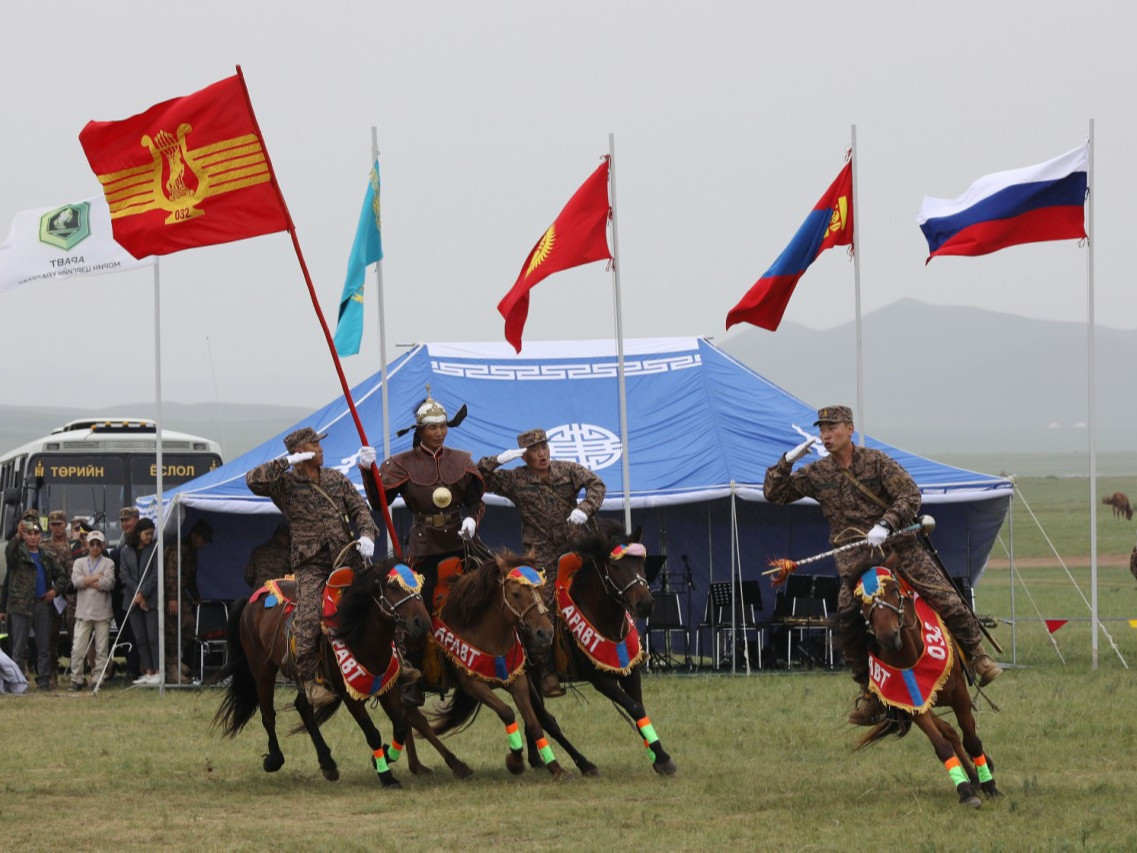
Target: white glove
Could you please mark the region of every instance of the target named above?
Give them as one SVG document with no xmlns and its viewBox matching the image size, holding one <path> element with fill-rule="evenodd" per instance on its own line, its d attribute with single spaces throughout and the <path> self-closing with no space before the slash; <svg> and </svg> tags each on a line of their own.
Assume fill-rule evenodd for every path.
<svg viewBox="0 0 1137 853">
<path fill-rule="evenodd" d="M 496 456 L 496 460 L 498 463 L 503 465 L 509 462 L 522 457 L 526 451 L 521 448 L 515 448 L 504 451 Z"/>
<path fill-rule="evenodd" d="M 864 538 L 867 543 L 874 547 L 880 546 L 890 534 L 891 532 L 887 527 L 877 522 Z"/>
<path fill-rule="evenodd" d="M 373 557 L 375 549 L 374 543 L 372 539 L 363 535 L 357 542 L 357 548 L 361 556 L 366 559 L 369 559 Z"/>
<path fill-rule="evenodd" d="M 285 458 L 289 465 L 294 465 L 314 458 L 314 452 L 309 451 L 304 452 L 288 454 Z"/>
<path fill-rule="evenodd" d="M 360 468 L 369 469 L 377 460 L 377 455 L 375 449 L 369 446 L 362 446 L 359 451 L 359 459 L 358 464 Z"/>
<path fill-rule="evenodd" d="M 459 533 L 461 538 L 467 540 L 472 540 L 476 531 L 476 523 L 474 519 L 470 517 L 467 517 L 463 519 Z"/>
<path fill-rule="evenodd" d="M 785 454 L 786 460 L 791 463 L 795 462 L 807 454 L 811 446 L 816 442 L 816 438 L 811 438 L 800 444 Z"/>
<path fill-rule="evenodd" d="M 567 520 L 570 523 L 576 525 L 582 525 L 587 521 L 588 517 L 586 513 L 578 508 L 574 508 Z"/>
</svg>

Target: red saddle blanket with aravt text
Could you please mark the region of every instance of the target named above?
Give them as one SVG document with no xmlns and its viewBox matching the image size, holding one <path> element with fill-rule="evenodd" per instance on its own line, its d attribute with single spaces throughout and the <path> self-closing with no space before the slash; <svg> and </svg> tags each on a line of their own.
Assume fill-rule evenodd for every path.
<svg viewBox="0 0 1137 853">
<path fill-rule="evenodd" d="M 912 667 L 903 669 L 886 664 L 870 652 L 869 659 L 870 688 L 884 704 L 915 714 L 922 713 L 932 707 L 952 668 L 955 653 L 953 640 L 939 614 L 916 594 L 914 600 L 916 616 L 919 621 L 924 647 L 922 654 Z"/>
<path fill-rule="evenodd" d="M 577 646 L 598 669 L 619 674 L 627 674 L 642 661 L 644 655 L 637 629 L 629 614 L 624 613 L 626 633 L 622 639 L 614 640 L 604 635 L 594 626 L 580 609 L 573 597 L 571 591 L 576 572 L 582 565 L 581 557 L 574 553 L 563 555 L 559 560 L 556 584 L 558 607 L 565 630 L 570 633 Z"/>
<path fill-rule="evenodd" d="M 513 645 L 505 654 L 495 655 L 476 648 L 452 629 L 436 615 L 432 617 L 432 640 L 450 661 L 471 676 L 487 682 L 508 685 L 524 670 L 526 660 L 523 646 L 515 631 Z"/>
</svg>

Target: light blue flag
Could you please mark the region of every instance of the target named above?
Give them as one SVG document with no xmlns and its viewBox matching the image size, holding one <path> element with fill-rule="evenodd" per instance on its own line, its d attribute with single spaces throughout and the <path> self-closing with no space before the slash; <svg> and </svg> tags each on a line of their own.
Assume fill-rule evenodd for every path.
<svg viewBox="0 0 1137 853">
<path fill-rule="evenodd" d="M 337 353 L 341 356 L 358 354 L 362 337 L 365 272 L 368 265 L 383 259 L 381 236 L 379 166 L 377 160 L 371 171 L 354 242 L 349 257 L 345 282 L 341 297 L 334 341 Z"/>
</svg>

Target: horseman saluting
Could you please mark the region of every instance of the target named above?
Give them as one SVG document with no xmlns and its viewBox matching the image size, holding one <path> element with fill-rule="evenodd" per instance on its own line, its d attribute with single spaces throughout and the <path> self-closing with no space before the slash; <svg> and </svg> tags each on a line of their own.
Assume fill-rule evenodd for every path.
<svg viewBox="0 0 1137 853">
<path fill-rule="evenodd" d="M 574 549 L 584 537 L 586 523 L 601 507 L 606 491 L 604 482 L 589 469 L 577 463 L 551 459 L 547 436 L 543 429 L 532 429 L 517 435 L 518 447 L 478 461 L 478 468 L 485 480 L 487 491 L 510 498 L 521 515 L 523 550 L 532 554 L 534 567 L 544 572 L 546 579 L 542 592 L 546 605 L 553 614 L 558 612 L 555 583 L 558 558 Z M 559 696 L 564 694 L 551 661 L 546 666 L 542 689 L 545 696 Z M 524 466 L 502 471 L 500 466 L 519 458 L 523 459 Z M 585 493 L 583 500 L 577 501 L 582 489 Z"/>
<path fill-rule="evenodd" d="M 862 691 L 848 720 L 855 725 L 873 725 L 885 711 L 878 698 L 868 691 L 867 639 L 859 603 L 852 591 L 863 571 L 893 552 L 905 579 L 941 616 L 970 663 L 981 687 L 992 682 L 1003 670 L 984 650 L 978 622 L 925 548 L 909 537 L 888 538 L 890 533 L 913 523 L 922 501 L 919 489 L 901 465 L 879 450 L 854 446 L 852 411 L 844 405 L 819 409 L 816 423 L 828 456 L 792 472 L 793 463 L 807 454 L 815 439 L 809 439 L 782 456 L 765 474 L 764 491 L 767 501 L 785 504 L 807 497 L 817 500 L 830 528 L 830 541 L 835 547 L 863 538 L 872 548 L 846 550 L 834 556 L 842 582 L 838 601 L 837 632 L 844 657 Z"/>
<path fill-rule="evenodd" d="M 323 589 L 335 557 L 357 537 L 359 556 L 372 558 L 378 532 L 366 504 L 350 481 L 339 470 L 322 468 L 323 452 L 320 442 L 325 436 L 306 426 L 289 434 L 283 440 L 289 455 L 256 467 L 246 474 L 246 483 L 252 493 L 269 497 L 284 515 L 291 528 L 291 568 L 296 577 L 297 599 L 293 628 L 297 674 L 309 703 L 316 707 L 331 702 L 335 697 L 317 678 L 317 641 L 319 636 Z M 348 563 L 360 566 L 360 557 L 352 553 Z"/>
</svg>

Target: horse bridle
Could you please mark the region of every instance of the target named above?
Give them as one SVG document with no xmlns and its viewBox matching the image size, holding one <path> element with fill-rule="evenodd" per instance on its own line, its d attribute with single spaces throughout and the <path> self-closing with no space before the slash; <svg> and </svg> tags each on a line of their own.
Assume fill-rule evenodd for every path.
<svg viewBox="0 0 1137 853">
<path fill-rule="evenodd" d="M 611 577 L 609 560 L 605 557 L 601 568 L 597 559 L 593 557 L 593 563 L 597 568 L 605 591 L 608 596 L 625 607 L 629 604 L 623 594 L 637 585 L 650 586 L 644 576 L 637 571 L 633 573 L 633 577 L 624 587 L 619 587 Z"/>
<path fill-rule="evenodd" d="M 377 605 L 382 613 L 392 619 L 399 626 L 405 627 L 405 620 L 398 612 L 403 605 L 414 599 L 423 599 L 420 593 L 409 593 L 397 602 L 392 604 L 384 594 L 376 595 L 372 595 L 373 600 Z M 385 577 L 379 582 L 385 586 L 389 580 Z"/>
<path fill-rule="evenodd" d="M 894 605 L 883 599 L 885 592 L 884 586 L 873 596 L 868 611 L 864 616 L 867 631 L 872 634 L 871 616 L 874 610 L 879 607 L 897 613 L 899 621 L 898 630 L 902 630 L 906 627 L 904 622 L 906 597 L 897 583 L 897 589 L 899 601 L 899 605 Z"/>
<path fill-rule="evenodd" d="M 502 593 L 502 602 L 505 608 L 518 619 L 519 624 L 523 624 L 525 615 L 536 606 L 539 614 L 545 614 L 548 612 L 536 589 L 531 587 L 530 590 L 533 600 L 529 605 L 519 612 L 515 609 L 509 601 L 505 591 L 505 586 L 508 581 L 505 577 L 499 578 L 499 583 Z"/>
</svg>

